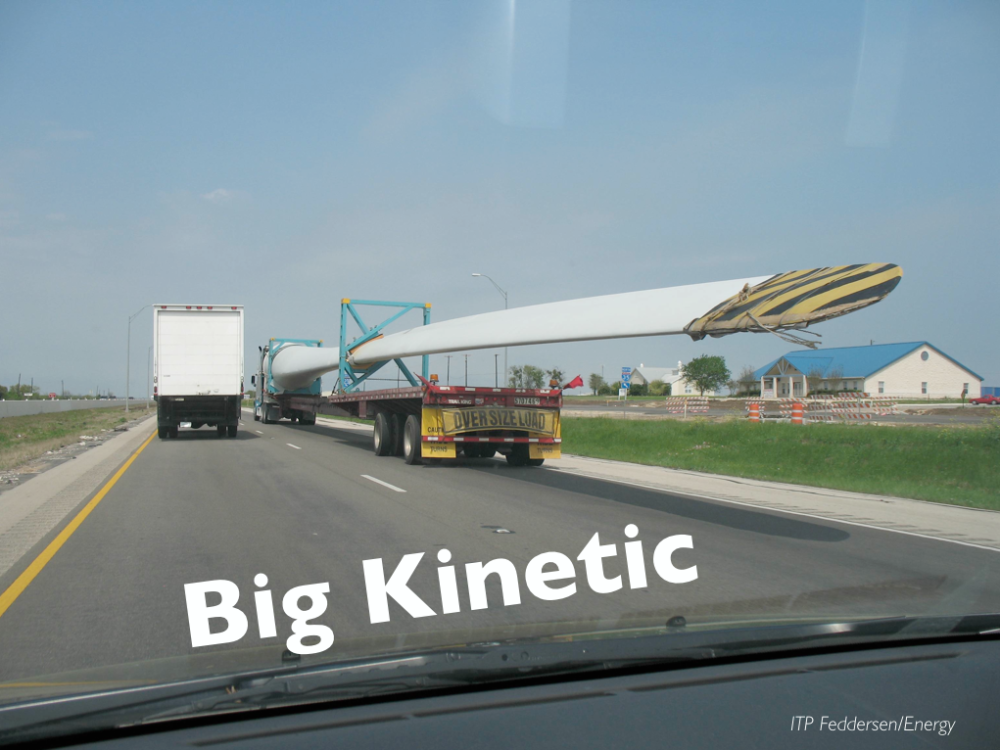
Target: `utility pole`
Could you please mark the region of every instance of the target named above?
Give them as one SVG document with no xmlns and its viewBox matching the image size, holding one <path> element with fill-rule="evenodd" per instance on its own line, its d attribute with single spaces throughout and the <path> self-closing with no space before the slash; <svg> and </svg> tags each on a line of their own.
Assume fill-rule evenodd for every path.
<svg viewBox="0 0 1000 750">
<path fill-rule="evenodd" d="M 464 354 L 465 362 L 465 385 L 467 388 L 468 384 L 468 360 L 469 354 Z"/>
<path fill-rule="evenodd" d="M 140 314 L 149 305 L 145 305 L 128 318 L 127 356 L 126 393 L 125 399 L 126 401 L 125 410 L 127 414 L 129 412 L 130 360 L 130 328 L 132 320 Z"/>
<path fill-rule="evenodd" d="M 495 387 L 498 387 L 498 354 L 495 354 Z"/>
<path fill-rule="evenodd" d="M 453 355 L 446 355 L 447 364 L 446 367 L 446 385 L 450 385 L 450 360 Z"/>
<path fill-rule="evenodd" d="M 61 380 L 61 397 L 65 398 L 65 395 L 64 380 Z"/>
<path fill-rule="evenodd" d="M 503 289 L 490 277 L 486 275 L 473 272 L 472 277 L 480 277 L 487 278 L 494 286 L 503 297 L 505 305 L 504 309 L 508 310 L 508 293 Z M 508 351 L 507 347 L 504 347 L 505 363 L 505 384 L 507 383 L 508 375 Z"/>
</svg>

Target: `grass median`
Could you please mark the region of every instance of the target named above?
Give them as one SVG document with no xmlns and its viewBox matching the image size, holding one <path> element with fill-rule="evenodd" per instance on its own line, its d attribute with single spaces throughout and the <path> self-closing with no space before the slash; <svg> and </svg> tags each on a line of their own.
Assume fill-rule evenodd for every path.
<svg viewBox="0 0 1000 750">
<path fill-rule="evenodd" d="M 983 427 L 949 428 L 822 424 L 804 426 L 787 424 L 751 424 L 740 419 L 725 422 L 691 421 L 633 421 L 605 418 L 566 418 L 562 420 L 563 450 L 571 454 L 734 476 L 926 500 L 1000 511 L 1000 418 Z"/>
<path fill-rule="evenodd" d="M 118 407 L 99 408 L 11 417 L 0 419 L 0 470 L 10 470 L 41 456 L 50 450 L 54 450 L 79 441 L 82 435 L 94 436 L 149 413 L 155 414 L 155 408 L 148 412 L 143 406 L 131 406 L 127 416 L 124 406 Z"/>
</svg>

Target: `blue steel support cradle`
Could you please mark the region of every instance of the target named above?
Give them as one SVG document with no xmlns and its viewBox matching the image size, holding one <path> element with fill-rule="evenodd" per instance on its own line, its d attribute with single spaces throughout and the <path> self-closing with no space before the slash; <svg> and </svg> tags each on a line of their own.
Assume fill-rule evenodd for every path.
<svg viewBox="0 0 1000 750">
<path fill-rule="evenodd" d="M 411 310 L 419 309 L 423 310 L 423 325 L 430 323 L 431 303 L 412 303 L 364 300 L 352 300 L 344 297 L 341 302 L 340 346 L 338 378 L 339 392 L 349 393 L 354 391 L 379 370 L 391 361 L 395 362 L 404 376 L 413 387 L 420 384 L 401 359 L 380 361 L 363 368 L 354 369 L 348 361 L 348 353 L 359 345 L 379 336 L 386 327 Z M 377 325 L 370 327 L 366 324 L 356 307 L 360 305 L 401 308 L 396 313 Z M 363 333 L 351 342 L 347 342 L 347 320 L 349 314 Z M 429 375 L 429 356 L 422 355 L 422 378 L 427 379 Z"/>
</svg>

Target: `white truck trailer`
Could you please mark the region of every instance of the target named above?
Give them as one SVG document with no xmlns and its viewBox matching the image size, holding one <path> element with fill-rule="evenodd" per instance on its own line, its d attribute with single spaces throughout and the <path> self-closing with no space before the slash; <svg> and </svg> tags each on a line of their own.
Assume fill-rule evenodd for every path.
<svg viewBox="0 0 1000 750">
<path fill-rule="evenodd" d="M 242 305 L 211 305 L 155 304 L 153 316 L 153 373 L 154 399 L 157 404 L 158 434 L 160 438 L 177 437 L 179 425 L 187 423 L 196 429 L 206 425 L 216 427 L 219 436 L 236 437 L 244 391 L 244 311 Z"/>
</svg>

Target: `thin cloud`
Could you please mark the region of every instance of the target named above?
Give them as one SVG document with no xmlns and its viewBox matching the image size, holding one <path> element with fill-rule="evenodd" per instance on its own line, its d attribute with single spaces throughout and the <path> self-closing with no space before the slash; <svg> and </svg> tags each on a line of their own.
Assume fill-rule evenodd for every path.
<svg viewBox="0 0 1000 750">
<path fill-rule="evenodd" d="M 200 196 L 206 201 L 219 204 L 231 202 L 235 196 L 234 192 L 223 188 L 218 188 Z"/>
<path fill-rule="evenodd" d="M 72 142 L 92 139 L 94 137 L 92 132 L 88 131 L 69 129 L 50 129 L 46 135 L 47 139 L 51 141 L 64 142 Z"/>
</svg>

